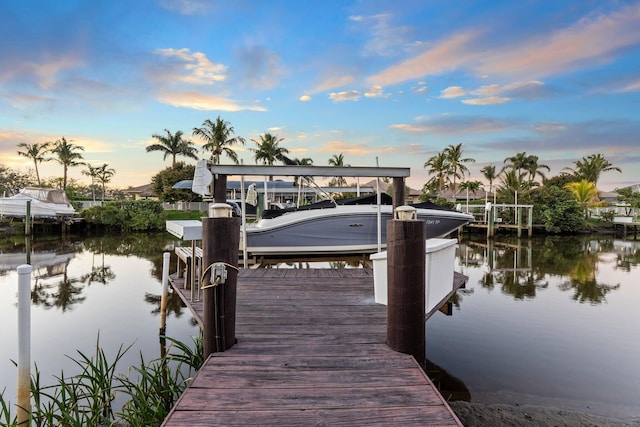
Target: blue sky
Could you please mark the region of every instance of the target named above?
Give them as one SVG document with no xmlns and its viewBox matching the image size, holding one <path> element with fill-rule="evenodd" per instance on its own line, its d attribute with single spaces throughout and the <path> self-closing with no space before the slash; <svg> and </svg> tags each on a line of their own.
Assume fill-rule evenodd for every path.
<svg viewBox="0 0 640 427">
<path fill-rule="evenodd" d="M 267 131 L 278 136 L 294 158 L 311 157 L 316 165 L 326 165 L 334 154 L 343 153 L 346 163 L 356 166 L 392 166 L 412 168 L 408 184 L 419 189 L 427 179 L 424 162 L 450 144 L 463 143 L 464 155 L 477 160 L 470 166 L 472 179 L 482 180 L 479 170 L 490 162 L 501 167 L 505 158 L 522 151 L 538 156 L 554 175 L 583 156 L 600 152 L 624 173 L 603 173 L 598 185 L 602 191 L 640 182 L 640 1 L 453 1 L 405 0 L 399 1 L 169 0 L 67 0 L 63 1 L 17 0 L 0 2 L 0 164 L 25 170 L 32 164 L 16 154 L 18 142 L 40 143 L 64 137 L 85 148 L 84 158 L 95 166 L 106 162 L 117 171 L 111 185 L 121 188 L 146 184 L 152 175 L 170 164 L 160 153 L 146 153 L 154 133 L 181 131 L 200 146 L 201 141 L 191 135 L 192 128 L 218 116 L 231 123 L 237 135 L 248 139 L 238 156 L 253 165 L 252 140 Z M 52 161 L 41 165 L 42 176 L 60 176 L 62 167 Z M 76 167 L 69 175 L 89 183 Z"/>
</svg>

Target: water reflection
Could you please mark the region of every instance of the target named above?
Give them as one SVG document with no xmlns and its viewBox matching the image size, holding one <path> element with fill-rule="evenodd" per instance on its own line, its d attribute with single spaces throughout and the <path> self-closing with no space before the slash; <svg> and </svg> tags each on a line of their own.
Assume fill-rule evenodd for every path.
<svg viewBox="0 0 640 427">
<path fill-rule="evenodd" d="M 174 245 L 178 244 L 172 236 L 166 233 L 59 238 L 46 239 L 39 236 L 32 240 L 19 236 L 4 237 L 0 242 L 0 322 L 3 326 L 3 341 L 7 344 L 0 347 L 0 390 L 6 387 L 6 395 L 11 401 L 17 368 L 9 361 L 17 358 L 17 267 L 30 261 L 33 267 L 31 280 L 32 358 L 39 368 L 45 383 L 52 384 L 53 375 L 60 375 L 61 370 L 72 371 L 75 367 L 65 355 L 74 356 L 76 351 L 91 352 L 97 336 L 107 352 L 123 345 L 135 344 L 122 365 L 122 370 L 138 363 L 141 353 L 147 361 L 159 356 L 158 338 L 163 252 L 173 252 Z M 192 342 L 191 336 L 197 335 L 199 329 L 194 319 L 176 294 L 170 293 L 167 309 L 167 335 L 188 344 Z"/>
<path fill-rule="evenodd" d="M 479 236 L 461 241 L 457 252 L 456 269 L 469 277 L 467 288 L 458 292 L 454 305 L 458 308 L 452 317 L 434 316 L 427 323 L 427 357 L 455 377 L 467 387 L 472 402 L 545 405 L 609 416 L 640 417 L 640 372 L 637 368 L 640 352 L 632 325 L 640 324 L 640 288 L 637 283 L 640 272 L 638 242 L 596 235 L 536 237 L 532 239 L 503 238 L 490 242 Z"/>
<path fill-rule="evenodd" d="M 499 287 L 501 291 L 517 300 L 534 299 L 540 291 L 549 288 L 549 277 L 560 276 L 565 279 L 558 287 L 563 291 L 572 292 L 572 299 L 581 303 L 598 304 L 605 302 L 607 294 L 619 288 L 620 283 L 609 283 L 598 277 L 598 264 L 607 261 L 602 254 L 616 253 L 616 266 L 627 271 L 638 264 L 640 255 L 635 242 L 625 242 L 612 239 L 598 239 L 578 237 L 557 237 L 553 236 L 540 239 L 510 239 L 503 241 L 487 241 L 465 240 L 460 243 L 458 255 L 462 274 L 468 268 L 481 268 L 483 272 L 478 284 L 489 290 Z"/>
</svg>

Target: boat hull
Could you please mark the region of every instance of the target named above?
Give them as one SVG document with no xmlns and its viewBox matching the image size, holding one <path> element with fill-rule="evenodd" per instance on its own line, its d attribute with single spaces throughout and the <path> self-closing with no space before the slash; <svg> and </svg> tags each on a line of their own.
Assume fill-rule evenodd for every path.
<svg viewBox="0 0 640 427">
<path fill-rule="evenodd" d="M 380 248 L 386 247 L 386 222 L 392 218 L 392 206 L 380 206 L 380 227 L 378 227 L 378 210 L 376 206 L 361 206 L 338 207 L 313 211 L 291 212 L 276 218 L 259 221 L 256 225 L 246 228 L 247 252 L 251 254 L 284 254 L 369 253 L 379 251 L 378 234 L 380 234 Z M 470 216 L 458 212 L 429 209 L 417 209 L 418 219 L 426 221 L 426 239 L 446 236 L 469 222 Z"/>
</svg>

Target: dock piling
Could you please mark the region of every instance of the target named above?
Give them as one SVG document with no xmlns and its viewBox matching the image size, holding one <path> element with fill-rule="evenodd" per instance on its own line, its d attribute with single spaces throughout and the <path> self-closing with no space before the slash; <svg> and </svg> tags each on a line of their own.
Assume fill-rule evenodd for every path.
<svg viewBox="0 0 640 427">
<path fill-rule="evenodd" d="M 203 271 L 200 283 L 203 301 L 204 347 L 204 358 L 208 357 L 211 353 L 224 351 L 235 345 L 236 293 L 239 255 L 240 218 L 228 216 L 202 218 Z"/>
<path fill-rule="evenodd" d="M 399 352 L 413 355 L 418 363 L 424 364 L 425 358 L 425 245 L 426 222 L 417 220 L 393 220 L 387 221 L 387 281 L 388 285 L 387 338 L 387 344 L 391 349 Z"/>
</svg>

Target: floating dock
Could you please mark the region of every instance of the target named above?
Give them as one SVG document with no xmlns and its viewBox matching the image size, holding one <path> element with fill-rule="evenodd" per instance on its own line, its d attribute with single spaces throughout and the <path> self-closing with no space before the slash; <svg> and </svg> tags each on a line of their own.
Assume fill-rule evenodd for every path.
<svg viewBox="0 0 640 427">
<path fill-rule="evenodd" d="M 236 344 L 226 352 L 212 353 L 164 421 L 163 426 L 258 425 L 262 426 L 311 425 L 351 426 L 358 425 L 384 426 L 395 425 L 463 426 L 413 356 L 392 351 L 386 344 L 387 307 L 374 302 L 373 270 L 364 268 L 342 269 L 280 269 L 241 269 L 237 280 Z M 183 279 L 171 276 L 172 285 L 202 326 L 202 301 L 190 302 L 190 290 L 183 289 Z M 466 277 L 455 272 L 453 285 L 457 289 L 465 283 Z"/>
</svg>

